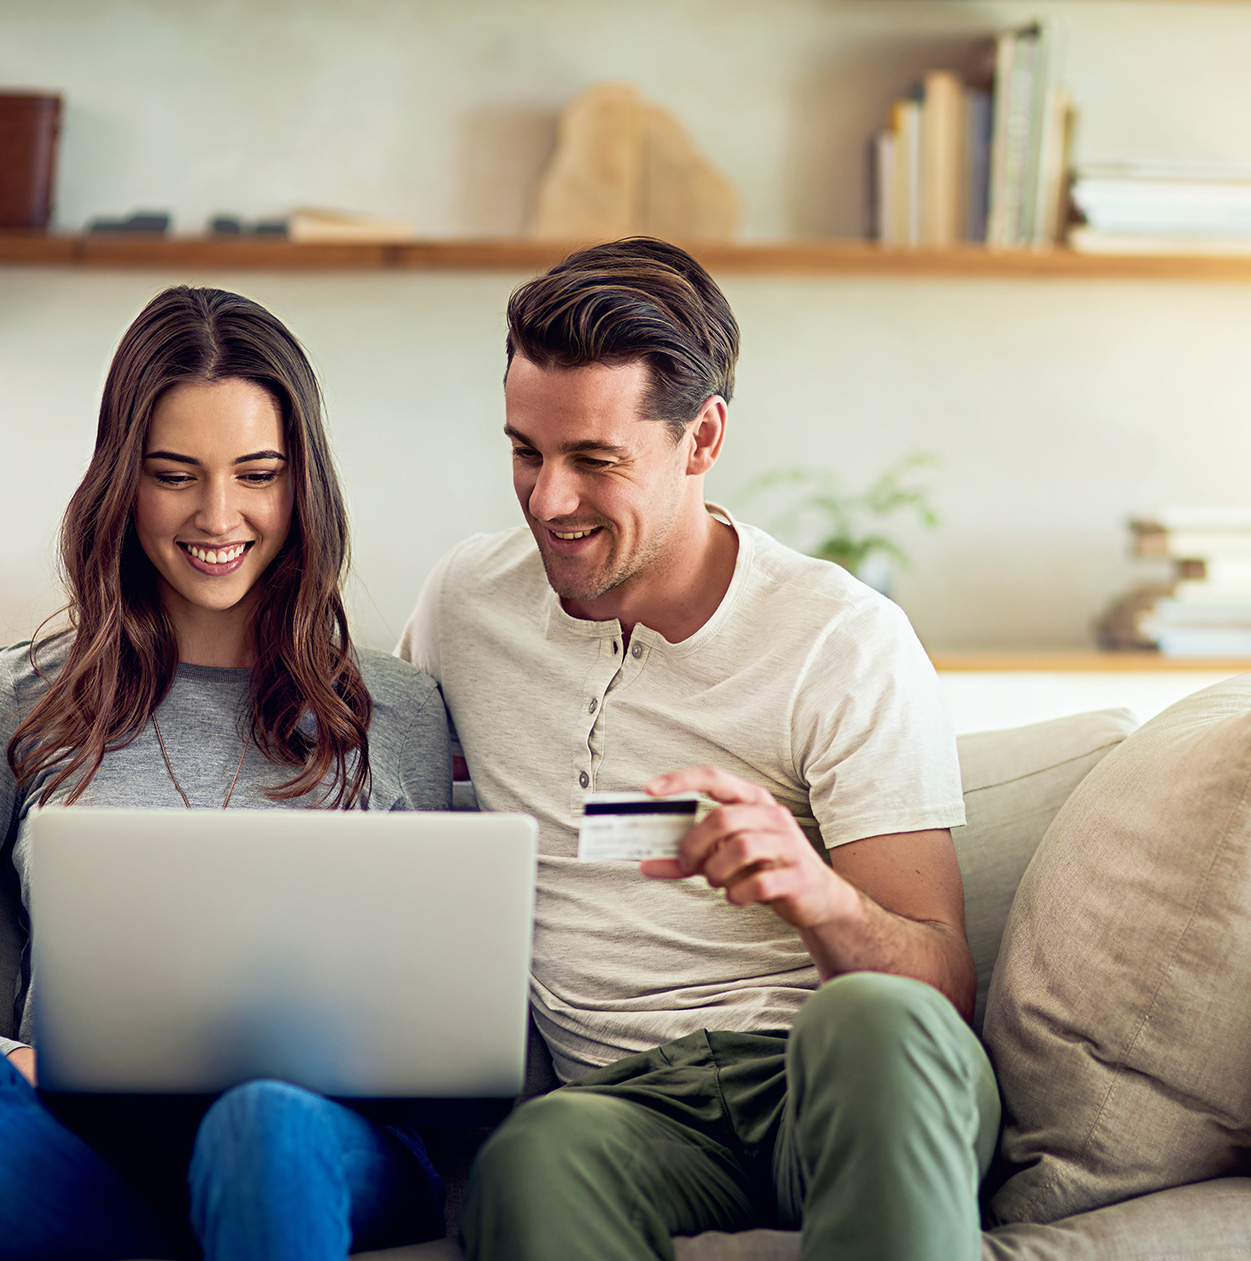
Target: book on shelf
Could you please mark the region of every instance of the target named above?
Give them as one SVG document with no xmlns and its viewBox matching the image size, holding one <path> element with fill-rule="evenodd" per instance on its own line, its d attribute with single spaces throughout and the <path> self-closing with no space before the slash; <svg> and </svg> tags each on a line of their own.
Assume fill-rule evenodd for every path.
<svg viewBox="0 0 1251 1261">
<path fill-rule="evenodd" d="M 1238 507 L 1190 510 L 1185 508 L 1160 510 L 1149 519 L 1137 519 L 1130 522 L 1133 555 L 1167 558 L 1181 563 L 1224 564 L 1251 563 L 1251 514 Z"/>
<path fill-rule="evenodd" d="M 921 246 L 921 104 L 917 101 L 895 101 L 892 111 L 892 130 L 894 134 L 894 173 L 893 177 L 894 201 L 890 210 L 890 239 L 894 245 Z"/>
<path fill-rule="evenodd" d="M 985 242 L 989 205 L 989 186 L 993 115 L 993 98 L 990 89 L 973 86 L 964 90 L 964 122 L 962 210 L 962 239 L 968 242 Z"/>
<path fill-rule="evenodd" d="M 1212 236 L 1189 233 L 1162 234 L 1107 232 L 1080 225 L 1069 229 L 1067 244 L 1078 253 L 1107 256 L 1132 256 L 1139 255 L 1205 257 L 1239 257 L 1251 255 L 1251 236 Z"/>
<path fill-rule="evenodd" d="M 1203 657 L 1251 655 L 1251 508 L 1240 506 L 1181 506 L 1161 509 L 1149 518 L 1130 521 L 1132 555 L 1170 562 L 1171 574 L 1165 581 L 1140 584 L 1116 599 L 1103 616 L 1099 628 L 1102 645 L 1113 648 L 1156 648 L 1165 655 Z"/>
<path fill-rule="evenodd" d="M 1164 629 L 1196 629 L 1218 627 L 1231 627 L 1251 630 L 1251 602 L 1244 591 L 1242 602 L 1222 603 L 1188 603 L 1177 598 L 1176 594 L 1156 599 L 1149 615 L 1149 621 L 1152 626 Z"/>
<path fill-rule="evenodd" d="M 1207 657 L 1251 657 L 1251 628 L 1221 627 L 1202 628 L 1171 628 L 1158 630 L 1155 635 L 1156 646 L 1164 656 L 1200 658 Z"/>
<path fill-rule="evenodd" d="M 1071 99 L 1058 83 L 1059 52 L 1053 25 L 1035 24 L 999 34 L 973 61 L 974 68 L 962 75 L 948 68 L 927 70 L 914 93 L 892 105 L 889 125 L 873 138 L 874 202 L 870 219 L 883 245 L 940 248 L 966 241 L 1004 248 L 1052 245 L 1061 237 L 1067 216 L 1067 170 L 1074 116 Z"/>
<path fill-rule="evenodd" d="M 1209 551 L 1208 555 L 1202 558 L 1195 557 L 1177 558 L 1175 566 L 1176 575 L 1179 581 L 1200 584 L 1207 590 L 1225 589 L 1251 592 L 1251 558 L 1244 554 L 1215 551 Z"/>
<path fill-rule="evenodd" d="M 965 105 L 964 86 L 958 75 L 946 70 L 932 70 L 924 76 L 920 111 L 919 196 L 919 236 L 921 245 L 938 248 L 954 245 L 960 238 L 964 210 L 963 203 Z"/>
<path fill-rule="evenodd" d="M 871 167 L 871 192 L 869 210 L 869 235 L 884 243 L 894 243 L 894 226 L 893 219 L 896 197 L 894 185 L 895 133 L 892 128 L 881 131 L 874 137 Z"/>
<path fill-rule="evenodd" d="M 1245 609 L 1251 612 L 1251 583 L 1243 581 L 1215 581 L 1207 579 L 1178 578 L 1173 585 L 1171 598 L 1174 607 L 1201 607 L 1228 612 L 1235 609 Z"/>
<path fill-rule="evenodd" d="M 1165 530 L 1222 530 L 1234 532 L 1251 531 L 1251 506 L 1234 504 L 1230 505 L 1172 505 L 1157 509 L 1149 520 Z"/>
</svg>

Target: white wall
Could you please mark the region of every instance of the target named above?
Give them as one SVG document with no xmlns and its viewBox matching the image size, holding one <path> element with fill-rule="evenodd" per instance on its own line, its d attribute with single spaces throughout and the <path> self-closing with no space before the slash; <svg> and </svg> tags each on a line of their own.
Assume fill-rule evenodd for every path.
<svg viewBox="0 0 1251 1261">
<path fill-rule="evenodd" d="M 1082 111 L 1079 157 L 1251 161 L 1251 5 L 1100 2 L 959 4 L 930 0 L 460 0 L 41 0 L 0 0 L 0 84 L 61 89 L 66 95 L 58 221 L 71 230 L 93 215 L 169 207 L 184 232 L 219 210 L 261 216 L 310 202 L 408 215 L 426 234 L 515 233 L 551 141 L 555 110 L 583 84 L 626 77 L 681 114 L 703 148 L 743 189 L 748 236 L 859 234 L 864 140 L 922 67 L 964 60 L 973 34 L 1041 12 L 1061 16 L 1068 30 L 1070 82 Z M 803 463 L 865 481 L 904 449 L 921 446 L 941 456 L 939 533 L 905 533 L 916 560 L 895 591 L 932 648 L 1082 645 L 1098 607 L 1137 572 L 1124 558 L 1124 517 L 1164 501 L 1244 502 L 1251 460 L 1251 285 L 724 277 L 744 331 L 732 441 L 709 489 L 733 508 L 739 488 L 761 468 Z M 100 384 L 115 340 L 145 300 L 166 283 L 189 281 L 235 288 L 272 307 L 307 344 L 326 382 L 334 440 L 354 511 L 358 579 L 353 607 L 362 638 L 389 647 L 430 564 L 458 536 L 513 523 L 499 389 L 503 303 L 521 274 L 174 273 L 0 268 L 0 640 L 20 636 L 56 604 L 50 538 L 89 451 Z"/>
</svg>

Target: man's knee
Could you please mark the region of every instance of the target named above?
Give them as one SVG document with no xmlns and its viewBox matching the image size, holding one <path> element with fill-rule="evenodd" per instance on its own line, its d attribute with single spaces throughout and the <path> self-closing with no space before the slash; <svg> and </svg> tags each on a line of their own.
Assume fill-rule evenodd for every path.
<svg viewBox="0 0 1251 1261">
<path fill-rule="evenodd" d="M 581 1170 L 600 1158 L 611 1159 L 608 1153 L 632 1105 L 588 1090 L 558 1090 L 525 1103 L 488 1138 L 476 1157 L 471 1174 L 472 1181 L 495 1188 L 520 1189 L 522 1185 Z"/>
<path fill-rule="evenodd" d="M 933 987 L 914 979 L 883 973 L 861 972 L 845 974 L 826 983 L 805 1002 L 794 1023 L 788 1047 L 788 1073 L 836 1074 L 845 1083 L 888 1086 L 901 1075 L 910 1078 L 928 1066 L 943 1064 L 960 1074 L 967 1071 L 966 1056 L 976 1048 L 973 1036 L 952 1004 Z"/>
</svg>

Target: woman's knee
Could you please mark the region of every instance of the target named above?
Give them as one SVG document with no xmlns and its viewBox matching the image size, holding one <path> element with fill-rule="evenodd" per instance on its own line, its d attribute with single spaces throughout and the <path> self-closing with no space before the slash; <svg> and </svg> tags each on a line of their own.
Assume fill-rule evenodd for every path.
<svg viewBox="0 0 1251 1261">
<path fill-rule="evenodd" d="M 320 1112 L 327 1102 L 317 1094 L 283 1081 L 258 1079 L 239 1084 L 225 1091 L 207 1110 L 197 1130 L 194 1159 L 218 1161 L 226 1155 L 231 1162 L 262 1157 L 271 1150 L 304 1142 L 310 1129 L 316 1129 Z"/>
</svg>

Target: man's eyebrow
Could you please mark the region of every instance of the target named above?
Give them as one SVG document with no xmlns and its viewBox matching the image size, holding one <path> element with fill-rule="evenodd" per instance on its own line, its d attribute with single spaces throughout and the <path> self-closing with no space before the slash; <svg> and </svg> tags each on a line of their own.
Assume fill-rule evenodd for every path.
<svg viewBox="0 0 1251 1261">
<path fill-rule="evenodd" d="M 623 457 L 629 454 L 627 449 L 616 445 L 591 439 L 584 439 L 561 444 L 557 451 L 562 454 L 596 453 Z M 525 435 L 510 425 L 505 425 L 504 434 L 511 439 L 526 446 L 534 448 L 535 444 Z"/>
<path fill-rule="evenodd" d="M 200 466 L 201 462 L 197 458 L 167 450 L 158 450 L 145 453 L 143 459 L 162 459 L 194 466 Z M 283 453 L 270 449 L 238 456 L 232 463 L 236 465 L 267 459 L 287 460 Z"/>
</svg>

